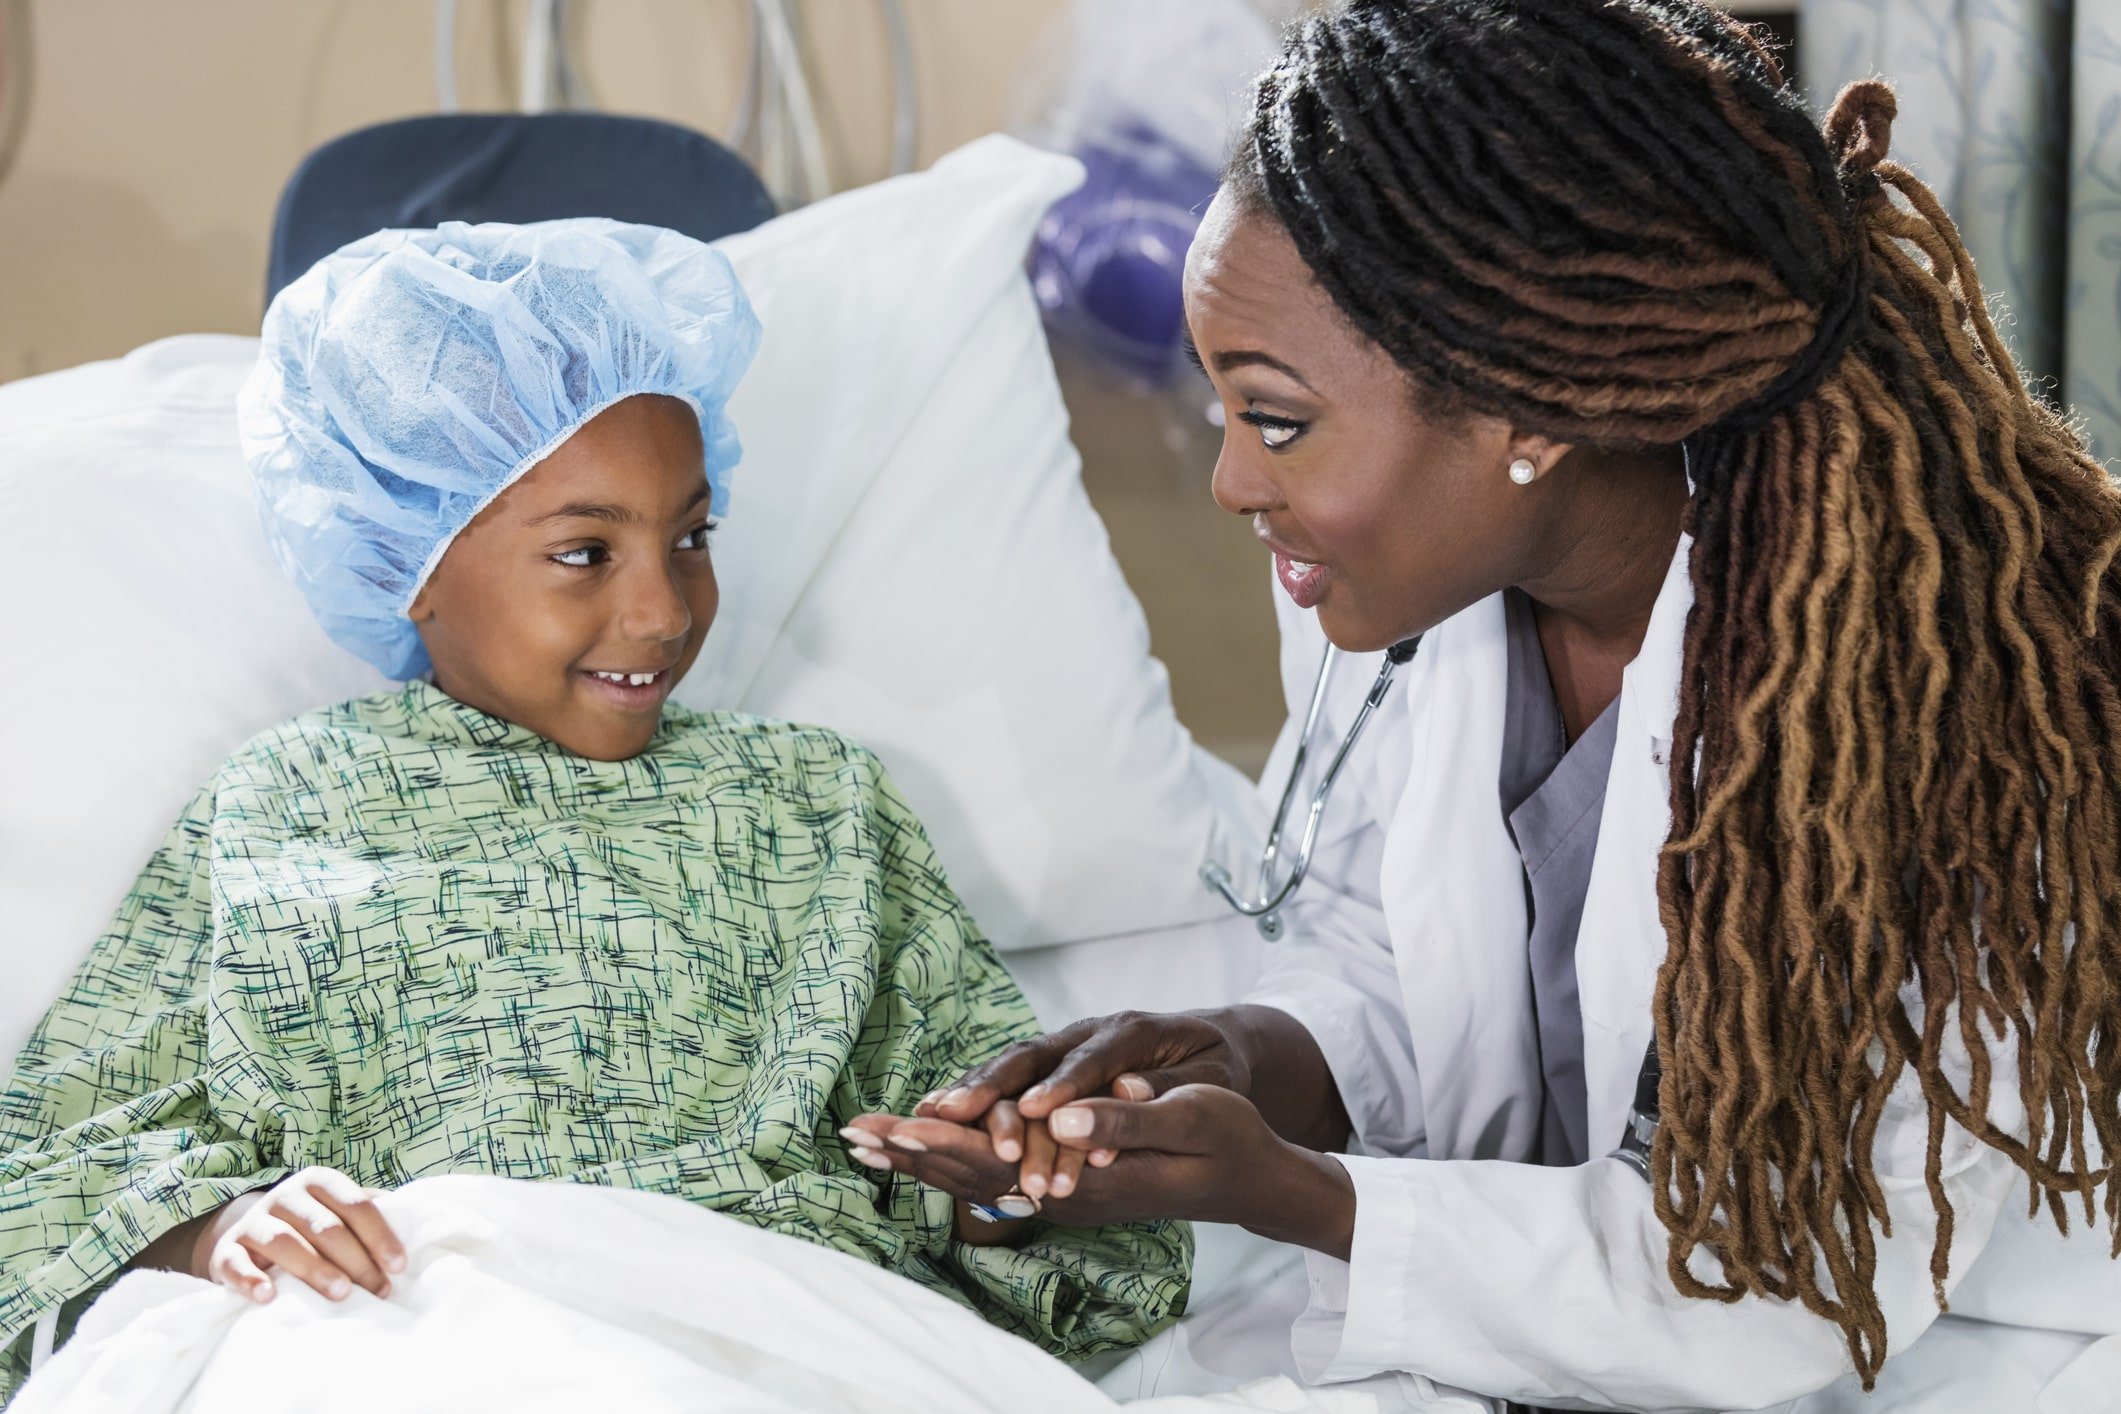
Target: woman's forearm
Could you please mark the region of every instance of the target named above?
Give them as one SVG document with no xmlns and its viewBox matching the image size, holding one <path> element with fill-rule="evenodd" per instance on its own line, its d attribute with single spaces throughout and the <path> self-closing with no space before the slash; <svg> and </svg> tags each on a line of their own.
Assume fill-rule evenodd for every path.
<svg viewBox="0 0 2121 1414">
<path fill-rule="evenodd" d="M 1243 1059 L 1248 1075 L 1247 1095 L 1276 1134 L 1291 1144 L 1323 1153 L 1344 1150 L 1351 1134 L 1350 1117 L 1325 1058 L 1312 1034 L 1292 1016 L 1273 1007 L 1245 1004 L 1223 1009 L 1216 1018 Z"/>
<path fill-rule="evenodd" d="M 1343 1166 L 1328 1155 L 1287 1144 L 1286 1160 L 1261 1184 L 1261 1191 L 1251 1195 L 1252 1215 L 1241 1225 L 1271 1240 L 1308 1248 L 1344 1261 L 1350 1258 L 1357 1203 L 1353 1180 Z"/>
</svg>

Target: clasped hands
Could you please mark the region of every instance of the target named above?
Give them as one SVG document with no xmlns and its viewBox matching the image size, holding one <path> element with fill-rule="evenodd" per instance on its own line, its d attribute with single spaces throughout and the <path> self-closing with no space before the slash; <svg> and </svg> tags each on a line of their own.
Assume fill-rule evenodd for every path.
<svg viewBox="0 0 2121 1414">
<path fill-rule="evenodd" d="M 1235 1223 L 1277 1238 L 1332 1249 L 1292 1222 L 1290 1208 L 1327 1189 L 1353 1197 L 1345 1172 L 1328 1158 L 1280 1139 L 1248 1097 L 1252 1066 L 1227 1030 L 1208 1014 L 1150 1015 L 1127 1013 L 1083 1021 L 1011 1048 L 967 1073 L 956 1085 L 922 1098 L 912 1116 L 866 1113 L 841 1132 L 856 1159 L 873 1169 L 898 1171 L 970 1203 L 989 1204 L 1013 1189 L 1041 1203 L 1041 1217 L 1070 1227 L 1172 1218 Z"/>
</svg>

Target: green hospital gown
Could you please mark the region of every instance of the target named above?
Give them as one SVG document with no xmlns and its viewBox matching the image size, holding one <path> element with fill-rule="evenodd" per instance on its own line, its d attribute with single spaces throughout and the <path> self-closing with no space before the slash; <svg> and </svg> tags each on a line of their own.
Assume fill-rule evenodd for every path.
<svg viewBox="0 0 2121 1414">
<path fill-rule="evenodd" d="M 1184 1307 L 1191 1233 L 1173 1222 L 1070 1231 L 1038 1224 L 1014 1247 L 956 1243 L 947 1195 L 852 1163 L 835 1131 L 861 1111 L 897 1112 L 1036 1027 L 1028 1006 L 949 888 L 923 831 L 872 755 L 831 732 L 724 714 L 668 712 L 648 751 L 626 762 L 594 762 L 416 684 L 302 717 L 251 742 L 198 794 L 18 1060 L 0 1104 L 0 1398 L 19 1384 L 38 1314 L 100 1288 L 168 1228 L 308 1164 L 336 1167 L 378 1188 L 458 1172 L 595 1183 L 672 1194 L 872 1261 L 967 1303 L 994 1323 L 1071 1358 L 1142 1340 Z"/>
</svg>

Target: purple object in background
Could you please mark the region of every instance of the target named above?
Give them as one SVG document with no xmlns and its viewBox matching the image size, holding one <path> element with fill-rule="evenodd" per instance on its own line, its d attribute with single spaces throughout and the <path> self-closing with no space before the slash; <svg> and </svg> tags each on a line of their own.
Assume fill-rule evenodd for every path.
<svg viewBox="0 0 2121 1414">
<path fill-rule="evenodd" d="M 1218 175 L 1148 128 L 1133 126 L 1075 149 L 1087 172 L 1082 186 L 1050 208 L 1035 235 L 1028 267 L 1051 337 L 1083 351 L 1131 383 L 1147 389 L 1168 387 L 1184 369 L 1181 283 L 1184 260 L 1202 214 L 1218 185 Z"/>
</svg>

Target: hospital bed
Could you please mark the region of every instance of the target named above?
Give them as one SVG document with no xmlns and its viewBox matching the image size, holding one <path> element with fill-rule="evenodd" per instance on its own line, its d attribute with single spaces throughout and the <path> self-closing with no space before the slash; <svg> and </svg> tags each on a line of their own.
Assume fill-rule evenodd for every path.
<svg viewBox="0 0 2121 1414">
<path fill-rule="evenodd" d="M 1049 1025 L 1109 1009 L 1208 1005 L 1241 997 L 1259 963 L 1259 936 L 1197 883 L 1203 862 L 1255 859 L 1263 814 L 1248 781 L 1195 745 L 1177 721 L 1141 615 L 1085 494 L 1021 256 L 1039 213 L 1078 178 L 1072 162 L 991 137 L 921 173 L 852 192 L 722 237 L 768 332 L 731 412 L 746 442 L 729 517 L 716 538 L 722 612 L 680 701 L 829 724 L 875 748 L 926 821 L 952 878 Z M 266 554 L 235 440 L 233 400 L 256 352 L 252 339 L 196 335 L 160 341 L 118 359 L 0 387 L 0 515 L 12 544 L 0 561 L 0 654 L 18 673 L 0 711 L 10 787 L 0 795 L 0 915 L 7 918 L 0 1046 L 12 1055 L 190 794 L 244 738 L 297 712 L 382 686 L 369 669 L 328 642 Z M 1289 1370 L 1287 1330 L 1307 1291 L 1301 1256 L 1233 1229 L 1203 1227 L 1191 1313 L 1148 1348 L 1090 1371 L 1116 1399 L 1225 1391 Z M 1387 1377 L 1350 1408 L 1477 1408 Z"/>
</svg>

